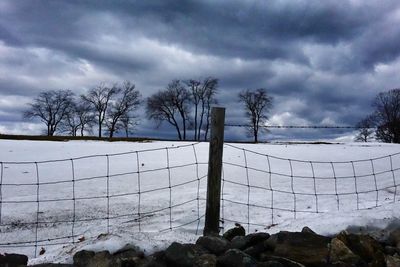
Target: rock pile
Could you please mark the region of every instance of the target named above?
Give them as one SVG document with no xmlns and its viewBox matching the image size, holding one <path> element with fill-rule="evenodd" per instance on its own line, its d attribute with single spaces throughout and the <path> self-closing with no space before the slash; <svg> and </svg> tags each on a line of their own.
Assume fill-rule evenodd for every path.
<svg viewBox="0 0 400 267">
<path fill-rule="evenodd" d="M 246 235 L 243 226 L 238 226 L 228 231 L 222 236 L 210 236 L 200 237 L 195 244 L 183 244 L 174 242 L 165 250 L 146 256 L 136 248 L 128 247 L 120 250 L 113 254 L 105 251 L 95 253 L 90 251 L 80 251 L 73 256 L 74 265 L 64 265 L 46 264 L 37 266 L 43 266 L 110 267 L 117 267 L 140 266 L 144 267 L 197 266 L 209 267 L 213 266 L 258 267 L 313 267 L 330 266 L 345 267 L 349 266 L 372 267 L 400 267 L 400 229 L 392 231 L 385 240 L 377 240 L 366 234 L 353 234 L 343 231 L 335 236 L 329 237 L 319 235 L 306 227 L 300 232 L 288 232 L 284 231 L 271 235 L 267 233 L 254 233 Z M 7 259 L 18 259 L 18 255 L 10 254 L 0 257 L 0 266 L 26 266 L 26 258 L 20 256 L 21 263 L 7 265 Z"/>
</svg>

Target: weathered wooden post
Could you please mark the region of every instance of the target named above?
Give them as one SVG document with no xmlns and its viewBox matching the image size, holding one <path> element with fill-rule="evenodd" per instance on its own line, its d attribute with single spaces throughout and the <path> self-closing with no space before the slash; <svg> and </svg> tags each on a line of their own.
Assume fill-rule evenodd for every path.
<svg viewBox="0 0 400 267">
<path fill-rule="evenodd" d="M 225 108 L 219 107 L 213 107 L 211 111 L 211 133 L 209 149 L 208 177 L 207 186 L 206 214 L 205 215 L 205 225 L 203 235 L 218 235 L 219 231 L 220 209 L 221 184 L 222 164 L 223 152 L 224 136 Z"/>
</svg>

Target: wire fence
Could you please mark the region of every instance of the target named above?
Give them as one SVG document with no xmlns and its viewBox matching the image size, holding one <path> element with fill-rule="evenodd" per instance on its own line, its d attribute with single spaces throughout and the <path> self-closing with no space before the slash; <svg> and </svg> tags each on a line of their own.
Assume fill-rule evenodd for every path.
<svg viewBox="0 0 400 267">
<path fill-rule="evenodd" d="M 222 180 L 222 223 L 239 223 L 243 225 L 247 225 L 248 231 L 267 229 L 284 221 L 298 218 L 302 214 L 316 214 L 335 211 L 348 211 L 370 209 L 392 202 L 396 202 L 397 189 L 399 185 L 398 178 L 400 171 L 400 153 L 368 159 L 351 161 L 308 161 L 278 157 L 246 149 L 230 144 L 225 144 L 224 153 L 230 156 L 225 156 Z"/>
<path fill-rule="evenodd" d="M 94 155 L 67 159 L 32 162 L 0 162 L 0 229 L 1 235 L 0 250 L 19 248 L 31 255 L 37 256 L 42 247 L 70 244 L 81 242 L 86 238 L 96 236 L 101 233 L 109 233 L 118 232 L 119 227 L 129 228 L 133 231 L 165 231 L 192 225 L 196 235 L 199 231 L 200 222 L 204 215 L 204 192 L 199 191 L 205 182 L 207 163 L 197 151 L 198 143 L 179 146 L 112 154 Z"/>
<path fill-rule="evenodd" d="M 169 231 L 177 228 L 200 235 L 204 223 L 207 169 L 208 165 L 208 143 L 193 143 L 184 145 L 111 154 L 94 155 L 67 159 L 30 162 L 0 162 L 0 250 L 18 250 L 37 257 L 42 247 L 79 243 L 85 239 L 103 233 L 114 233 L 127 228 L 134 232 L 146 232 Z M 262 229 L 267 229 L 284 221 L 310 214 L 318 214 L 327 212 L 371 209 L 397 200 L 398 177 L 400 170 L 400 153 L 363 160 L 345 161 L 309 161 L 279 157 L 226 143 L 224 149 L 221 203 L 221 230 L 228 229 L 234 222 L 246 226 L 249 232 Z"/>
</svg>

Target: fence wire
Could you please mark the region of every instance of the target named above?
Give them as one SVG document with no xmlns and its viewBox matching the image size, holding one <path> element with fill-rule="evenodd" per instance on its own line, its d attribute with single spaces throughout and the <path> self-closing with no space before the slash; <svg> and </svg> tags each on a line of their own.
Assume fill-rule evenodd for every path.
<svg viewBox="0 0 400 267">
<path fill-rule="evenodd" d="M 67 159 L 30 162 L 0 161 L 0 250 L 11 249 L 22 249 L 36 257 L 42 247 L 55 246 L 78 243 L 102 233 L 117 233 L 122 229 L 129 229 L 133 232 L 147 232 L 168 231 L 179 228 L 199 235 L 204 221 L 208 147 L 208 143 L 193 143 L 179 146 L 111 154 L 92 155 Z M 247 149 L 231 144 L 224 144 L 224 151 L 221 202 L 221 228 L 226 229 L 237 223 L 247 226 L 248 232 L 267 229 L 281 222 L 306 215 L 337 211 L 345 211 L 371 209 L 397 200 L 398 177 L 400 170 L 400 153 L 363 160 L 347 161 L 309 161 L 279 157 Z"/>
<path fill-rule="evenodd" d="M 400 171 L 400 153 L 370 159 L 350 161 L 308 161 L 278 157 L 253 151 L 229 144 L 225 144 L 224 153 L 221 200 L 222 206 L 222 213 L 221 220 L 224 229 L 225 222 L 246 225 L 248 231 L 264 230 L 289 219 L 295 219 L 301 214 L 315 214 L 336 211 L 346 211 L 370 209 L 378 207 L 386 203 L 396 202 L 397 189 L 399 184 L 396 178 Z"/>
<path fill-rule="evenodd" d="M 133 232 L 152 231 L 166 231 L 194 224 L 197 233 L 199 232 L 200 222 L 204 216 L 204 193 L 201 189 L 206 181 L 207 161 L 201 161 L 196 149 L 198 143 L 179 146 L 111 154 L 85 156 L 68 159 L 39 161 L 35 162 L 0 162 L 0 232 L 2 237 L 0 241 L 0 250 L 11 248 L 27 248 L 31 255 L 37 256 L 42 247 L 73 244 L 102 233 L 118 232 L 118 227 L 129 227 Z"/>
</svg>

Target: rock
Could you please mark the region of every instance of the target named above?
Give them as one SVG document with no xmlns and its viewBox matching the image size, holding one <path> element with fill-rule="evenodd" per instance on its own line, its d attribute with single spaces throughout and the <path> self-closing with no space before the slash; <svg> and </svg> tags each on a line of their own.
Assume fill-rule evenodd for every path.
<svg viewBox="0 0 400 267">
<path fill-rule="evenodd" d="M 168 266 L 179 266 L 186 267 L 193 266 L 195 257 L 196 257 L 196 252 L 192 244 L 182 244 L 175 242 L 173 242 L 165 251 L 165 258 Z"/>
<path fill-rule="evenodd" d="M 263 233 L 259 232 L 261 233 L 253 233 L 246 236 L 238 236 L 234 238 L 233 239 L 231 242 L 232 248 L 236 248 L 242 250 L 243 250 L 251 246 L 253 246 L 259 243 L 263 242 L 269 238 L 271 236 L 267 233 Z"/>
<path fill-rule="evenodd" d="M 95 253 L 95 255 L 91 258 L 90 259 L 88 265 L 85 266 L 87 267 L 114 267 L 112 264 L 112 258 L 111 254 L 107 251 L 100 251 L 102 252 Z"/>
<path fill-rule="evenodd" d="M 271 250 L 274 256 L 282 257 L 308 266 L 321 266 L 326 265 L 328 261 L 329 251 L 328 246 L 330 242 L 330 238 L 315 234 L 304 232 L 280 232 L 273 235 L 263 243 L 267 249 Z"/>
<path fill-rule="evenodd" d="M 380 243 L 368 235 L 347 234 L 344 232 L 342 232 L 336 237 L 341 241 L 355 254 L 359 256 L 362 260 L 368 262 L 368 263 L 373 262 L 378 259 L 382 260 L 382 257 L 377 254 L 383 254 L 383 248 Z M 383 266 L 383 264 L 385 263 L 381 262 Z"/>
<path fill-rule="evenodd" d="M 235 228 L 230 229 L 223 234 L 223 237 L 230 241 L 235 237 L 238 236 L 245 236 L 245 230 L 242 226 L 238 224 Z"/>
<path fill-rule="evenodd" d="M 385 258 L 386 266 L 389 267 L 399 267 L 400 265 L 400 258 L 395 257 L 388 255 L 386 255 L 386 260 Z"/>
<path fill-rule="evenodd" d="M 29 265 L 32 267 L 74 267 L 74 265 L 70 264 L 59 264 L 47 263 L 43 263 L 45 264 L 31 265 L 33 266 Z"/>
<path fill-rule="evenodd" d="M 277 262 L 281 264 L 286 267 L 305 267 L 304 265 L 294 261 L 290 260 L 286 258 L 274 256 L 267 256 L 268 260 L 267 259 L 266 263 L 271 262 Z M 260 267 L 262 266 L 266 266 L 264 265 L 260 265 Z M 278 264 L 277 267 L 279 266 Z M 274 266 L 273 264 L 272 266 Z"/>
<path fill-rule="evenodd" d="M 257 267 L 284 267 L 286 266 L 281 263 L 277 261 L 268 261 L 266 262 L 262 262 L 257 264 Z"/>
<path fill-rule="evenodd" d="M 196 242 L 196 244 L 204 248 L 213 254 L 217 255 L 217 256 L 222 254 L 226 251 L 231 248 L 231 244 L 230 243 L 227 239 L 217 236 L 201 236 Z"/>
<path fill-rule="evenodd" d="M 215 255 L 211 254 L 203 254 L 195 259 L 194 266 L 197 267 L 215 267 L 217 264 L 217 258 Z"/>
<path fill-rule="evenodd" d="M 400 252 L 400 250 L 398 248 L 390 246 L 385 246 L 384 249 L 385 254 L 388 255 L 394 256 L 393 255 Z"/>
<path fill-rule="evenodd" d="M 303 228 L 301 232 L 304 233 L 306 233 L 317 234 L 312 230 L 308 227 L 307 226 L 303 227 Z"/>
<path fill-rule="evenodd" d="M 26 255 L 18 254 L 10 254 L 6 253 L 3 255 L 0 254 L 0 266 L 10 267 L 23 266 L 27 266 L 28 261 L 28 257 Z"/>
<path fill-rule="evenodd" d="M 394 247 L 400 248 L 400 228 L 398 228 L 390 232 L 389 236 L 388 241 L 391 246 L 396 246 Z"/>
<path fill-rule="evenodd" d="M 77 252 L 73 257 L 73 262 L 74 266 L 79 267 L 84 267 L 88 265 L 90 260 L 95 254 L 93 251 L 89 251 L 84 250 Z"/>
<path fill-rule="evenodd" d="M 252 257 L 241 251 L 237 249 L 230 249 L 227 251 L 222 255 L 218 257 L 217 261 L 217 265 L 223 267 L 252 267 L 256 266 L 256 262 Z"/>
<path fill-rule="evenodd" d="M 253 246 L 246 248 L 243 252 L 247 254 L 256 259 L 259 259 L 260 255 L 265 251 L 265 248 L 263 242 L 261 242 Z"/>
<path fill-rule="evenodd" d="M 135 247 L 129 246 L 127 246 L 123 248 L 114 253 L 112 259 L 111 266 L 137 266 L 144 262 L 144 253 L 140 251 Z"/>
<path fill-rule="evenodd" d="M 359 256 L 355 255 L 342 241 L 337 238 L 333 238 L 331 241 L 330 246 L 330 251 L 329 258 L 331 263 L 336 264 L 340 262 L 351 264 L 355 264 L 359 262 L 361 260 Z"/>
</svg>

